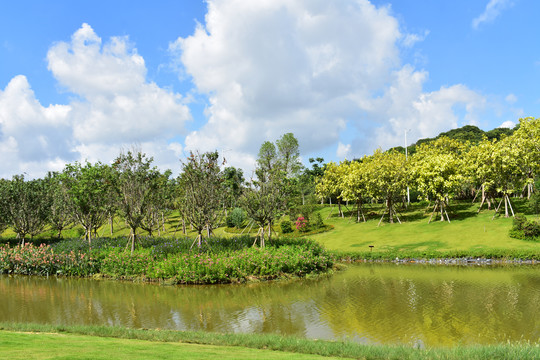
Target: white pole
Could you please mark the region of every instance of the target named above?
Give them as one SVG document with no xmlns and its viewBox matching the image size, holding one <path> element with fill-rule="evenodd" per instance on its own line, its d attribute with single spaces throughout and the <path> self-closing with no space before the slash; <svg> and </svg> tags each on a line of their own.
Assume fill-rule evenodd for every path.
<svg viewBox="0 0 540 360">
<path fill-rule="evenodd" d="M 406 130 L 405 131 L 405 148 L 406 162 L 408 162 L 408 157 L 407 140 L 407 133 L 412 130 L 410 129 Z M 407 203 L 409 206 L 410 202 L 410 198 L 409 187 L 407 184 Z"/>
</svg>

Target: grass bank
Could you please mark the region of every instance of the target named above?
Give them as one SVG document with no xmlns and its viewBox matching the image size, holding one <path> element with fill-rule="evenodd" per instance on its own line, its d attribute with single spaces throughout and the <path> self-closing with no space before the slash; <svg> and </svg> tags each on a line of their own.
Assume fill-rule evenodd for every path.
<svg viewBox="0 0 540 360">
<path fill-rule="evenodd" d="M 98 326 L 65 326 L 26 324 L 0 323 L 1 339 L 0 352 L 12 359 L 49 358 L 54 354 L 59 358 L 81 359 L 85 358 L 102 359 L 109 358 L 113 350 L 116 358 L 144 359 L 157 358 L 197 358 L 202 359 L 220 357 L 224 359 L 234 358 L 289 359 L 315 359 L 319 356 L 328 358 L 383 359 L 540 359 L 540 349 L 539 344 L 508 344 L 485 346 L 421 349 L 399 346 L 369 346 L 349 342 L 312 340 L 274 335 L 230 334 L 133 329 Z M 205 345 L 197 347 L 189 344 Z"/>
</svg>

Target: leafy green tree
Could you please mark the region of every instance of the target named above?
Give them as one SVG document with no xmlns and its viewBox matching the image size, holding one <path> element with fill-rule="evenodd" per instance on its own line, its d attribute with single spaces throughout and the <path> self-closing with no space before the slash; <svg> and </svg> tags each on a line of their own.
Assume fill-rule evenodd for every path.
<svg viewBox="0 0 540 360">
<path fill-rule="evenodd" d="M 81 163 L 67 164 L 60 177 L 62 182 L 66 188 L 72 213 L 75 219 L 85 229 L 85 238 L 91 246 L 92 235 L 97 233 L 97 229 L 103 225 L 107 218 L 107 210 L 114 193 L 111 175 L 110 167 L 99 162 L 95 164 L 91 164 L 87 161 L 84 166 Z"/>
<path fill-rule="evenodd" d="M 447 220 L 450 221 L 446 208 L 447 208 L 449 199 L 453 198 L 464 180 L 463 161 L 466 151 L 467 145 L 459 141 L 450 139 L 445 137 L 442 137 L 431 143 L 420 145 L 412 159 L 412 175 L 420 193 L 428 199 L 435 201 L 434 209 L 432 215 L 438 210 L 443 222 L 445 214 Z"/>
<path fill-rule="evenodd" d="M 370 158 L 366 156 L 359 161 L 353 161 L 349 163 L 343 163 L 338 166 L 343 167 L 342 173 L 346 174 L 342 178 L 342 191 L 343 199 L 347 201 L 354 201 L 356 204 L 357 222 L 360 222 L 362 216 L 363 221 L 366 222 L 363 210 L 363 198 L 366 197 L 368 191 L 367 186 L 368 182 L 366 168 Z"/>
<path fill-rule="evenodd" d="M 196 153 L 190 153 L 190 156 L 182 163 L 183 167 L 179 180 L 179 184 L 181 188 L 182 213 L 189 222 L 194 227 L 198 234 L 196 241 L 200 248 L 202 239 L 202 232 L 206 227 L 209 235 L 214 227 L 222 217 L 221 207 L 224 199 L 223 180 L 223 175 L 220 169 L 218 161 L 219 156 L 217 151 L 202 154 Z"/>
<path fill-rule="evenodd" d="M 283 192 L 282 179 L 280 172 L 275 170 L 269 173 L 265 173 L 261 180 L 251 182 L 249 187 L 243 193 L 240 203 L 247 213 L 248 217 L 252 219 L 259 227 L 260 247 L 265 247 L 265 227 L 268 226 L 269 239 L 271 238 L 272 224 L 279 216 L 284 209 L 284 199 L 287 195 Z"/>
<path fill-rule="evenodd" d="M 226 167 L 223 171 L 223 185 L 226 192 L 226 202 L 225 206 L 231 208 L 236 206 L 237 201 L 242 194 L 243 186 L 245 180 L 244 178 L 242 169 L 233 167 Z"/>
<path fill-rule="evenodd" d="M 539 174 L 540 170 L 540 118 L 536 119 L 529 117 L 528 118 L 520 119 L 519 127 L 511 137 L 513 146 L 520 150 L 520 154 L 519 154 L 522 166 L 522 171 L 525 177 L 526 191 L 528 199 L 532 196 L 534 186 L 533 186 L 535 176 Z"/>
<path fill-rule="evenodd" d="M 378 223 L 380 224 L 386 214 L 388 214 L 390 224 L 394 222 L 395 215 L 400 223 L 395 207 L 395 203 L 402 199 L 406 194 L 406 190 L 408 182 L 410 176 L 407 161 L 406 163 L 405 155 L 394 151 L 384 153 L 379 150 L 377 150 L 364 165 L 366 184 L 366 192 L 370 197 L 384 201 L 385 207 L 385 212 Z"/>
<path fill-rule="evenodd" d="M 494 204 L 497 193 L 495 186 L 495 168 L 493 162 L 494 141 L 491 141 L 486 138 L 476 146 L 471 147 L 464 157 L 464 161 L 462 163 L 464 172 L 472 186 L 480 189 L 481 193 L 481 201 L 478 211 L 479 213 L 483 206 L 486 202 L 489 211 L 493 202 Z"/>
<path fill-rule="evenodd" d="M 333 162 L 331 162 L 326 164 L 324 174 L 316 186 L 316 192 L 317 196 L 321 199 L 330 198 L 328 199 L 336 198 L 338 205 L 338 212 L 339 216 L 343 217 L 344 215 L 341 206 L 343 198 L 343 178 L 345 177 L 347 169 Z"/>
<path fill-rule="evenodd" d="M 4 179 L 0 179 L 0 235 L 5 231 L 8 226 L 9 222 L 8 213 L 8 203 L 7 199 L 8 197 L 9 181 Z"/>
<path fill-rule="evenodd" d="M 160 174 L 156 167 L 152 167 L 153 158 L 148 158 L 143 152 L 134 150 L 126 153 L 122 153 L 117 157 L 112 166 L 116 174 L 114 187 L 117 193 L 118 207 L 120 214 L 124 218 L 130 229 L 131 252 L 133 253 L 137 235 L 137 231 L 141 226 L 145 217 L 151 214 L 155 215 L 155 207 L 159 205 L 157 200 L 159 197 L 160 185 L 159 180 Z"/>
<path fill-rule="evenodd" d="M 48 186 L 50 201 L 50 208 L 48 222 L 52 228 L 58 232 L 57 237 L 62 238 L 62 231 L 73 224 L 73 218 L 71 211 L 67 189 L 63 182 L 59 173 L 49 173 L 46 179 Z"/>
<path fill-rule="evenodd" d="M 167 218 L 175 208 L 175 195 L 176 185 L 175 180 L 171 178 L 172 171 L 167 170 L 163 173 L 159 173 L 157 180 L 157 190 L 151 194 L 151 205 L 145 215 L 141 224 L 142 229 L 147 231 L 151 237 L 152 233 L 157 230 L 159 235 L 161 235 L 161 230 L 165 231 L 165 223 Z"/>
<path fill-rule="evenodd" d="M 300 154 L 299 151 L 299 143 L 292 133 L 285 133 L 281 138 L 276 141 L 278 160 L 286 178 L 293 178 L 297 176 L 302 168 L 302 165 L 299 159 Z"/>
<path fill-rule="evenodd" d="M 24 245 L 25 240 L 28 235 L 33 237 L 43 231 L 48 219 L 50 207 L 50 200 L 48 193 L 47 182 L 42 179 L 25 180 L 23 175 L 15 175 L 7 185 L 6 197 L 5 197 L 8 222 Z"/>
</svg>

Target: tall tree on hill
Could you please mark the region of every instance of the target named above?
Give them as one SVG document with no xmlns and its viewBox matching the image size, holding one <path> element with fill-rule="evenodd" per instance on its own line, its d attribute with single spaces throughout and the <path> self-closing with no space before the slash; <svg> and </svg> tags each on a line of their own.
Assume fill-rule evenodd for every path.
<svg viewBox="0 0 540 360">
<path fill-rule="evenodd" d="M 9 222 L 8 213 L 8 189 L 9 181 L 4 179 L 0 179 L 0 236 L 5 231 L 8 226 Z"/>
<path fill-rule="evenodd" d="M 463 160 L 467 150 L 467 145 L 459 141 L 450 139 L 445 137 L 441 137 L 435 141 L 427 144 L 421 145 L 413 157 L 412 162 L 412 175 L 420 193 L 431 200 L 435 200 L 434 209 L 429 221 L 430 222 L 435 212 L 439 210 L 442 222 L 445 216 L 449 223 L 450 221 L 447 210 L 449 200 L 454 197 L 464 179 Z"/>
<path fill-rule="evenodd" d="M 62 231 L 70 226 L 74 221 L 69 204 L 69 197 L 65 186 L 62 181 L 59 173 L 49 173 L 46 179 L 48 186 L 50 201 L 50 208 L 48 222 L 52 228 L 58 232 L 57 238 L 62 238 Z"/>
<path fill-rule="evenodd" d="M 152 167 L 153 158 L 149 158 L 139 150 L 133 150 L 126 153 L 121 153 L 115 160 L 112 166 L 115 174 L 115 189 L 117 194 L 118 204 L 118 208 L 122 217 L 124 218 L 130 229 L 131 252 L 133 255 L 137 235 L 137 231 L 141 226 L 146 216 L 155 214 L 157 205 L 159 206 L 157 199 L 160 190 L 159 181 L 160 174 L 156 167 Z"/>
<path fill-rule="evenodd" d="M 359 160 L 341 164 L 339 165 L 344 167 L 342 172 L 346 175 L 342 179 L 343 192 L 342 193 L 344 200 L 356 202 L 357 222 L 360 222 L 362 216 L 363 221 L 366 221 L 363 211 L 363 200 L 368 194 L 367 183 L 368 185 L 367 173 L 366 168 L 370 159 L 370 158 L 366 156 L 360 160 Z"/>
<path fill-rule="evenodd" d="M 42 179 L 25 180 L 23 175 L 16 175 L 8 182 L 5 195 L 6 207 L 8 222 L 24 245 L 27 235 L 34 236 L 43 230 L 47 222 L 50 208 L 50 198 L 48 194 L 47 182 Z"/>
<path fill-rule="evenodd" d="M 60 177 L 62 182 L 66 188 L 72 213 L 76 220 L 85 229 L 85 238 L 91 246 L 92 234 L 97 234 L 97 229 L 103 225 L 107 218 L 107 207 L 111 200 L 113 191 L 110 167 L 99 162 L 93 165 L 87 162 L 84 166 L 77 162 L 73 164 L 67 164 Z"/>
<path fill-rule="evenodd" d="M 191 225 L 194 227 L 198 234 L 196 241 L 200 248 L 202 244 L 202 232 L 206 228 L 209 235 L 223 215 L 221 207 L 224 199 L 225 192 L 223 188 L 223 178 L 218 161 L 219 156 L 217 151 L 202 154 L 196 153 L 190 153 L 190 156 L 182 164 L 183 168 L 178 181 L 180 187 L 182 188 L 181 192 L 182 198 L 178 201 L 182 202 L 182 212 Z"/>
<path fill-rule="evenodd" d="M 383 152 L 377 150 L 364 165 L 366 184 L 366 193 L 377 199 L 383 200 L 385 205 L 385 211 L 379 222 L 379 226 L 387 213 L 388 215 L 390 224 L 394 222 L 394 215 L 400 223 L 401 222 L 397 214 L 395 207 L 395 203 L 402 199 L 406 194 L 406 190 L 410 175 L 408 165 L 405 158 L 405 155 L 395 151 Z"/>
<path fill-rule="evenodd" d="M 346 175 L 344 171 L 345 169 L 339 165 L 333 162 L 331 162 L 326 164 L 324 174 L 316 186 L 316 192 L 320 199 L 330 198 L 328 199 L 336 198 L 338 206 L 338 215 L 342 218 L 344 215 L 341 207 L 343 198 L 343 177 Z"/>
</svg>

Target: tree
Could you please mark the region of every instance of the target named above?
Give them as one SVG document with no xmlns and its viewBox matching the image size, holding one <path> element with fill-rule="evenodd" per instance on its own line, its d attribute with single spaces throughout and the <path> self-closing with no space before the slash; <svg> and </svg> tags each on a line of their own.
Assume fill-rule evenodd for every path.
<svg viewBox="0 0 540 360">
<path fill-rule="evenodd" d="M 144 217 L 154 213 L 154 207 L 158 206 L 155 200 L 159 191 L 159 172 L 156 167 L 151 167 L 154 158 L 148 158 L 145 154 L 138 150 L 133 150 L 126 153 L 122 153 L 117 157 L 112 166 L 115 173 L 115 184 L 114 188 L 117 192 L 118 206 L 120 213 L 130 228 L 131 253 L 133 254 L 135 243 L 137 236 L 137 229 L 141 227 Z"/>
<path fill-rule="evenodd" d="M 62 231 L 70 226 L 73 222 L 73 218 L 71 213 L 71 209 L 69 205 L 69 198 L 65 184 L 62 181 L 59 173 L 49 173 L 46 179 L 48 186 L 50 201 L 50 208 L 48 222 L 52 228 L 58 232 L 58 238 L 62 238 Z"/>
<path fill-rule="evenodd" d="M 292 133 L 285 133 L 281 138 L 276 141 L 276 144 L 278 152 L 278 160 L 282 169 L 285 173 L 285 177 L 289 178 L 293 178 L 298 175 L 299 171 L 302 169 L 302 165 L 299 159 L 300 154 L 299 151 L 299 143 Z"/>
<path fill-rule="evenodd" d="M 66 188 L 72 213 L 77 222 L 85 229 L 85 238 L 91 246 L 92 234 L 97 233 L 97 229 L 105 223 L 107 216 L 107 207 L 111 200 L 113 192 L 110 167 L 99 162 L 93 165 L 88 162 L 83 166 L 81 163 L 76 162 L 66 166 L 61 175 L 61 180 Z"/>
<path fill-rule="evenodd" d="M 329 198 L 337 198 L 338 208 L 338 212 L 339 216 L 343 217 L 344 215 L 341 208 L 341 203 L 343 199 L 343 182 L 342 180 L 345 175 L 344 170 L 346 171 L 344 167 L 340 167 L 337 163 L 331 162 L 325 166 L 324 174 L 316 186 L 316 193 L 320 199 Z"/>
<path fill-rule="evenodd" d="M 387 212 L 389 220 L 393 224 L 394 214 L 400 223 L 399 218 L 395 209 L 395 203 L 405 196 L 408 182 L 410 176 L 407 161 L 406 163 L 405 155 L 394 151 L 384 152 L 377 150 L 365 164 L 366 193 L 370 195 L 374 198 L 383 200 L 385 205 L 385 211 L 379 222 L 379 225 Z"/>
<path fill-rule="evenodd" d="M 520 119 L 519 127 L 516 132 L 512 135 L 512 144 L 520 150 L 520 157 L 522 161 L 522 171 L 526 178 L 526 185 L 527 197 L 530 198 L 533 191 L 534 178 L 540 172 L 540 118 L 536 119 L 529 117 L 528 118 Z"/>
<path fill-rule="evenodd" d="M 9 181 L 4 179 L 0 179 L 0 235 L 5 231 L 9 223 L 7 202 Z"/>
<path fill-rule="evenodd" d="M 259 227 L 260 241 L 260 247 L 265 247 L 264 228 L 268 225 L 269 238 L 271 238 L 272 224 L 275 218 L 279 216 L 280 212 L 284 210 L 284 199 L 287 195 L 283 192 L 282 179 L 279 170 L 274 170 L 265 174 L 257 181 L 252 180 L 249 187 L 244 192 L 241 199 L 241 205 L 246 210 L 248 217 L 252 219 Z"/>
<path fill-rule="evenodd" d="M 220 209 L 224 198 L 223 184 L 223 178 L 218 161 L 219 156 L 217 151 L 202 154 L 196 153 L 191 153 L 186 162 L 182 162 L 182 172 L 179 178 L 179 184 L 182 189 L 181 194 L 182 212 L 198 233 L 196 240 L 200 248 L 202 237 L 202 232 L 206 227 L 209 235 L 214 227 L 222 216 Z"/>
<path fill-rule="evenodd" d="M 434 209 L 429 221 L 430 222 L 434 213 L 439 210 L 442 222 L 445 215 L 449 223 L 450 221 L 446 208 L 447 208 L 449 199 L 454 197 L 456 192 L 464 180 L 463 159 L 466 153 L 467 145 L 459 141 L 450 139 L 446 137 L 441 137 L 435 141 L 427 144 L 420 145 L 412 159 L 412 175 L 420 193 L 426 198 L 435 201 Z"/>
<path fill-rule="evenodd" d="M 344 163 L 340 164 L 340 168 L 342 165 L 344 170 L 340 171 L 346 175 L 342 179 L 342 191 L 343 199 L 347 201 L 356 201 L 357 217 L 357 222 L 360 222 L 360 216 L 362 216 L 363 221 L 366 222 L 363 210 L 363 199 L 367 194 L 367 174 L 366 169 L 367 163 L 371 160 L 367 156 L 358 161 L 353 161 L 349 163 Z"/>
<path fill-rule="evenodd" d="M 223 184 L 226 194 L 226 202 L 225 206 L 229 208 L 235 207 L 238 200 L 242 193 L 243 188 L 244 178 L 242 169 L 233 167 L 226 167 L 223 171 Z"/>
<path fill-rule="evenodd" d="M 161 229 L 165 230 L 164 224 L 165 224 L 166 215 L 170 214 L 174 206 L 174 202 L 175 182 L 170 177 L 172 173 L 170 170 L 166 170 L 163 174 L 158 172 L 156 181 L 157 183 L 156 190 L 150 194 L 148 211 L 144 215 L 141 225 L 141 229 L 148 231 L 150 237 L 156 229 L 160 235 L 161 233 Z"/>
<path fill-rule="evenodd" d="M 24 246 L 25 240 L 27 235 L 34 236 L 41 232 L 44 228 L 46 224 L 50 207 L 50 199 L 48 195 L 47 182 L 42 179 L 36 179 L 25 181 L 24 175 L 15 175 L 7 185 L 5 200 L 8 222 Z"/>
</svg>

